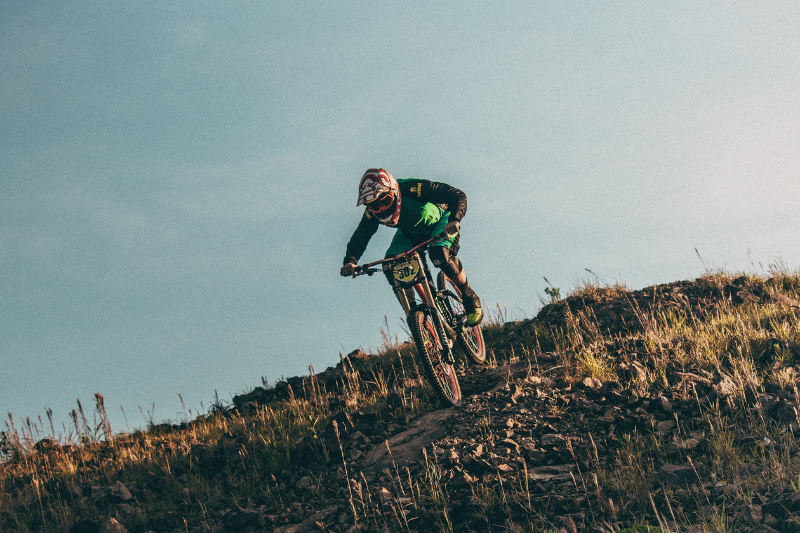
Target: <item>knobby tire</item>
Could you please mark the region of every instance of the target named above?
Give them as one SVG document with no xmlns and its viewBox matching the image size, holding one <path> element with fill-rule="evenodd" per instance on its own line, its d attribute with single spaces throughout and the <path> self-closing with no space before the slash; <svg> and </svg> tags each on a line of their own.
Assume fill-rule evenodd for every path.
<svg viewBox="0 0 800 533">
<path fill-rule="evenodd" d="M 480 326 L 475 326 L 471 327 L 467 327 L 461 332 L 457 334 L 456 339 L 459 345 L 466 355 L 474 362 L 478 364 L 484 364 L 486 359 L 486 349 L 482 332 Z M 457 316 L 465 314 L 461 292 L 453 282 L 443 272 L 439 272 L 437 279 L 437 284 L 440 291 L 448 291 L 458 297 L 456 298 L 451 296 L 445 295 L 449 307 L 452 313 Z"/>
<path fill-rule="evenodd" d="M 462 397 L 455 367 L 443 361 L 443 348 L 436 331 L 436 327 L 428 314 L 420 310 L 411 311 L 407 322 L 412 334 L 418 353 L 421 358 L 428 379 L 432 384 L 437 394 L 447 402 L 455 406 L 461 405 Z"/>
</svg>

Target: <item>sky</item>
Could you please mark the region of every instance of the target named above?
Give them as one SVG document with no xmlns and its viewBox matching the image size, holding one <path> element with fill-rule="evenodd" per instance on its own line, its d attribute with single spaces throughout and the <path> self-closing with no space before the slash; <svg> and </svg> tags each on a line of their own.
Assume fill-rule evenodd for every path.
<svg viewBox="0 0 800 533">
<path fill-rule="evenodd" d="M 49 409 L 63 423 L 79 398 L 86 406 L 103 393 L 113 428 L 125 432 L 153 421 L 176 421 L 262 384 L 334 365 L 343 353 L 380 346 L 381 328 L 405 341 L 400 309 L 383 277 L 348 279 L 338 275 L 345 247 L 363 212 L 356 205 L 358 180 L 367 168 L 383 167 L 399 178 L 415 177 L 448 183 L 468 194 L 460 257 L 486 308 L 499 304 L 513 320 L 535 316 L 548 283 L 566 293 L 584 280 L 625 284 L 632 289 L 701 276 L 707 267 L 765 274 L 778 259 L 795 270 L 800 264 L 797 236 L 800 191 L 800 2 L 685 1 L 481 2 L 75 1 L 5 0 L 0 5 L 0 410 L 34 422 Z M 362 259 L 381 259 L 394 231 L 381 227 Z"/>
</svg>

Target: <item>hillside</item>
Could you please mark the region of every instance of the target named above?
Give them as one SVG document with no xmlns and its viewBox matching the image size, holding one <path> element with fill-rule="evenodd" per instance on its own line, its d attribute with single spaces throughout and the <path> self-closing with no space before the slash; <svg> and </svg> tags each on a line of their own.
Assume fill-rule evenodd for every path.
<svg viewBox="0 0 800 533">
<path fill-rule="evenodd" d="M 443 408 L 419 374 L 412 346 L 388 339 L 378 355 L 354 351 L 333 368 L 254 389 L 194 419 L 124 435 L 110 432 L 99 396 L 94 414 L 77 411 L 73 435 L 34 442 L 30 431 L 11 420 L 0 438 L 0 531 L 132 532 L 303 531 L 568 531 L 800 531 L 800 322 L 800 276 L 779 269 L 767 277 L 712 272 L 694 281 L 682 281 L 634 291 L 585 283 L 561 300 L 558 294 L 532 319 L 505 323 L 499 313 L 484 328 L 490 363 L 483 367 L 464 365 L 459 370 L 467 400 L 462 408 Z"/>
</svg>

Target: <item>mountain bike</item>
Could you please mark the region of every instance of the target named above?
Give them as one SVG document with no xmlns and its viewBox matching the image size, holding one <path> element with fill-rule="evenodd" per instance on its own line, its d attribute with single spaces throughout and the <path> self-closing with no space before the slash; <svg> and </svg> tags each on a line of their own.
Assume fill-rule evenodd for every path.
<svg viewBox="0 0 800 533">
<path fill-rule="evenodd" d="M 399 255 L 356 267 L 353 276 L 370 275 L 383 269 L 390 271 L 393 284 L 393 289 L 406 314 L 408 326 L 427 376 L 439 396 L 452 405 L 458 406 L 463 401 L 456 371 L 453 352 L 454 338 L 470 360 L 480 364 L 485 361 L 486 355 L 483 336 L 479 326 L 468 326 L 462 299 L 460 292 L 453 282 L 441 271 L 438 276 L 436 288 L 427 263 L 426 254 L 431 247 L 443 240 L 444 234 L 430 239 Z"/>
</svg>

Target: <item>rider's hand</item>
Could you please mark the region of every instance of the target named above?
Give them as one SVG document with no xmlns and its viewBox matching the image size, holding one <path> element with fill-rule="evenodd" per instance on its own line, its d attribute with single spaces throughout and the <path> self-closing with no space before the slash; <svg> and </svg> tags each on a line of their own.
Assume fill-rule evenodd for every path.
<svg viewBox="0 0 800 533">
<path fill-rule="evenodd" d="M 451 221 L 444 227 L 444 232 L 449 239 L 459 233 L 460 225 L 458 221 Z"/>
<path fill-rule="evenodd" d="M 347 277 L 352 276 L 355 272 L 356 263 L 348 262 L 342 266 L 340 272 L 341 276 Z"/>
</svg>

